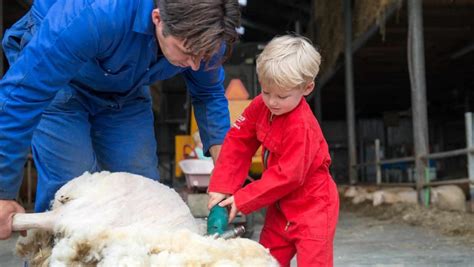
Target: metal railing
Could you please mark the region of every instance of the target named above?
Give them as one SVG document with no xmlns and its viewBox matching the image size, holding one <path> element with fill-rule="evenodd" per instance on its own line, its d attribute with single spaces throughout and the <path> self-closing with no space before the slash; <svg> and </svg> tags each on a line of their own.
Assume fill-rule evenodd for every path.
<svg viewBox="0 0 474 267">
<path fill-rule="evenodd" d="M 422 159 L 443 159 L 453 157 L 467 155 L 467 161 L 468 177 L 457 179 L 431 182 L 428 171 L 425 172 L 424 182 L 423 187 L 429 187 L 437 185 L 452 184 L 468 183 L 470 187 L 471 200 L 474 200 L 474 132 L 473 113 L 469 112 L 465 113 L 466 143 L 466 148 L 457 149 L 448 151 L 439 152 L 426 154 L 421 156 Z M 351 166 L 356 169 L 371 166 L 376 166 L 376 185 L 383 185 L 382 180 L 382 165 L 387 164 L 409 162 L 415 162 L 415 156 L 386 159 L 381 159 L 380 140 L 376 138 L 375 143 L 375 160 L 361 163 Z M 415 183 L 405 183 L 404 185 L 415 186 Z"/>
</svg>

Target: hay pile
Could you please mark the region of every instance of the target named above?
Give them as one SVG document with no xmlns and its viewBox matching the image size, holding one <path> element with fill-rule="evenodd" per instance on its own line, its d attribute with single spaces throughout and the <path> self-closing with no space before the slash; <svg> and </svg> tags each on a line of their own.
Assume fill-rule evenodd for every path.
<svg viewBox="0 0 474 267">
<path fill-rule="evenodd" d="M 402 0 L 381 0 L 377 1 L 367 0 L 359 0 L 355 1 L 354 10 L 355 15 L 353 25 L 354 34 L 354 38 L 358 38 L 360 36 L 369 29 L 369 27 L 375 23 L 381 27 L 379 31 L 382 39 L 385 40 L 385 24 L 383 18 L 387 15 L 386 13 L 392 5 L 396 5 L 400 11 L 402 4 Z"/>
<path fill-rule="evenodd" d="M 323 57 L 323 63 L 321 67 L 321 74 L 324 74 L 330 67 L 334 65 L 344 50 L 344 13 L 342 1 L 333 1 L 315 0 L 313 5 L 312 16 L 314 19 L 310 24 L 313 33 L 308 33 L 309 36 L 315 36 L 314 42 L 320 46 L 321 53 Z M 370 26 L 376 23 L 380 25 L 382 39 L 385 33 L 385 28 L 382 22 L 387 10 L 393 5 L 398 5 L 399 10 L 401 8 L 402 0 L 382 0 L 378 1 L 366 0 L 359 0 L 354 2 L 352 18 L 353 18 L 353 37 L 354 39 L 360 36 L 368 30 Z"/>
<path fill-rule="evenodd" d="M 316 37 L 314 42 L 320 46 L 320 50 L 323 60 L 319 77 L 321 77 L 336 61 L 338 57 L 342 52 L 344 48 L 344 31 L 343 10 L 342 1 L 335 1 L 315 0 L 313 13 L 312 16 L 314 19 L 312 23 L 315 33 L 312 35 Z"/>
</svg>

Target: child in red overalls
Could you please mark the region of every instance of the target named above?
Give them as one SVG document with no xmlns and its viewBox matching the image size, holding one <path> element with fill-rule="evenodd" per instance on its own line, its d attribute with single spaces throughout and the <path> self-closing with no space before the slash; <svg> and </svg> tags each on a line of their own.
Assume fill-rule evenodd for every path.
<svg viewBox="0 0 474 267">
<path fill-rule="evenodd" d="M 330 158 L 328 147 L 319 125 L 304 97 L 311 93 L 314 88 L 314 80 L 319 70 L 321 57 L 308 40 L 297 36 L 283 36 L 272 39 L 257 59 L 257 73 L 263 92 L 253 100 L 227 134 L 209 184 L 209 208 L 217 204 L 230 207 L 229 218 L 233 219 L 238 211 L 248 214 L 263 207 L 268 207 L 264 225 L 260 238 L 260 243 L 267 248 L 282 266 L 289 266 L 292 257 L 296 254 L 298 266 L 333 266 L 333 242 L 338 216 L 339 200 L 336 186 L 329 172 Z M 261 179 L 242 187 L 251 164 L 251 159 L 260 145 L 263 145 L 263 155 L 264 170 Z"/>
</svg>

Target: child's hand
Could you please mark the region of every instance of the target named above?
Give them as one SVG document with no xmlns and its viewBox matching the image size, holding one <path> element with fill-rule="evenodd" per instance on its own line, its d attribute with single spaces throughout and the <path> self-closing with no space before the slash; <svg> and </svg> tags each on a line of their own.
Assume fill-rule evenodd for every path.
<svg viewBox="0 0 474 267">
<path fill-rule="evenodd" d="M 234 201 L 234 197 L 232 196 L 228 198 L 219 203 L 219 206 L 223 207 L 228 206 L 230 205 L 229 218 L 229 223 L 233 221 L 233 220 L 236 216 L 238 212 L 238 210 Z"/>
<path fill-rule="evenodd" d="M 217 204 L 223 200 L 227 197 L 230 196 L 225 194 L 216 192 L 208 192 L 209 197 L 208 204 L 208 209 L 210 210 L 213 206 Z"/>
</svg>

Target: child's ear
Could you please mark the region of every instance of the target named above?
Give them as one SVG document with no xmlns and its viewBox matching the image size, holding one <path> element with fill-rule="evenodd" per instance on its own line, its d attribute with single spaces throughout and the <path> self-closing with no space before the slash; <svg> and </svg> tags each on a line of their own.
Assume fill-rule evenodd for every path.
<svg viewBox="0 0 474 267">
<path fill-rule="evenodd" d="M 308 83 L 305 88 L 304 91 L 303 95 L 306 96 L 308 96 L 314 89 L 315 85 L 314 81 L 309 83 Z"/>
</svg>

